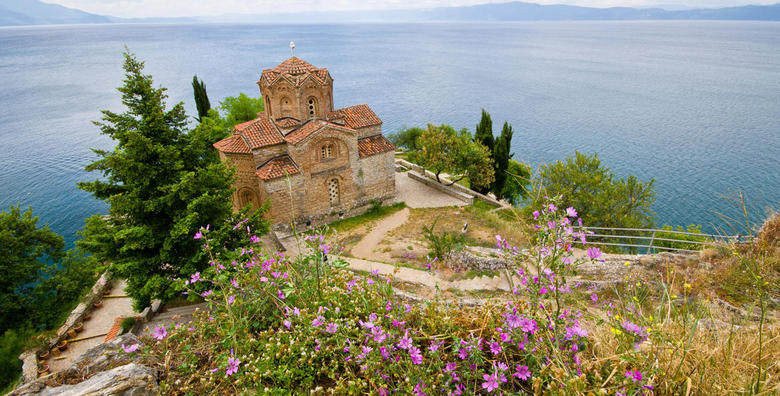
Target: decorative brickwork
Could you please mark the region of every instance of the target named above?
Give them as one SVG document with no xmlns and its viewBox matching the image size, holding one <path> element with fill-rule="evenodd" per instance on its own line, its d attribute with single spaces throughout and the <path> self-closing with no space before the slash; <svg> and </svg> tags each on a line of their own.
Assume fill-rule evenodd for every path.
<svg viewBox="0 0 780 396">
<path fill-rule="evenodd" d="M 268 201 L 271 205 L 267 216 L 277 225 L 288 224 L 292 221 L 303 222 L 335 214 L 346 213 L 377 200 L 382 201 L 395 197 L 394 146 L 382 136 L 381 119 L 365 104 L 333 110 L 332 86 L 333 80 L 327 69 L 317 67 L 297 58 L 293 57 L 270 69 L 264 69 L 257 83 L 264 99 L 265 111 L 254 120 L 237 125 L 231 136 L 214 144 L 220 153 L 220 158 L 236 168 L 235 192 L 233 202 L 236 209 L 249 204 L 256 208 Z"/>
</svg>

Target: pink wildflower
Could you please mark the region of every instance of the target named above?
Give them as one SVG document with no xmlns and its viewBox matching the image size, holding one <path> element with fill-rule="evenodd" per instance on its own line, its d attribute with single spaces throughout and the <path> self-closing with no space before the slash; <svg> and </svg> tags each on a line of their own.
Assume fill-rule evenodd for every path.
<svg viewBox="0 0 780 396">
<path fill-rule="evenodd" d="M 412 346 L 411 345 L 408 349 L 410 356 L 411 359 L 414 364 L 418 365 L 422 363 L 423 357 L 419 348 Z"/>
<path fill-rule="evenodd" d="M 238 367 L 240 364 L 240 360 L 236 359 L 237 358 L 230 357 L 228 360 L 228 366 L 226 369 L 226 377 L 230 376 L 238 371 Z"/>
<path fill-rule="evenodd" d="M 482 388 L 486 390 L 487 390 L 488 393 L 492 393 L 493 391 L 499 387 L 496 374 L 490 374 L 492 375 L 485 374 L 484 373 L 483 378 L 486 382 L 482 382 Z"/>
<path fill-rule="evenodd" d="M 577 217 L 577 211 L 572 207 L 570 207 L 566 209 L 566 213 L 568 217 Z"/>
<path fill-rule="evenodd" d="M 126 347 L 123 343 L 121 346 L 123 349 L 125 353 L 131 353 L 136 351 L 140 348 L 139 344 L 134 344 L 127 346 Z"/>
<path fill-rule="evenodd" d="M 602 254 L 599 248 L 595 247 L 592 247 L 587 249 L 587 255 L 592 259 L 598 259 Z"/>
<path fill-rule="evenodd" d="M 156 328 L 152 334 L 152 337 L 158 340 L 162 340 L 163 339 L 167 336 L 167 331 L 164 325 L 161 325 Z"/>
<path fill-rule="evenodd" d="M 337 332 L 338 326 L 338 325 L 334 323 L 328 323 L 326 326 L 326 327 L 325 331 L 332 334 Z"/>
<path fill-rule="evenodd" d="M 490 350 L 493 354 L 494 355 L 498 355 L 502 350 L 502 348 L 500 344 L 496 342 L 492 342 L 490 345 Z"/>
<path fill-rule="evenodd" d="M 516 372 L 511 375 L 522 380 L 526 380 L 530 378 L 531 377 L 531 373 L 529 369 L 526 365 L 517 365 L 516 370 Z"/>
</svg>

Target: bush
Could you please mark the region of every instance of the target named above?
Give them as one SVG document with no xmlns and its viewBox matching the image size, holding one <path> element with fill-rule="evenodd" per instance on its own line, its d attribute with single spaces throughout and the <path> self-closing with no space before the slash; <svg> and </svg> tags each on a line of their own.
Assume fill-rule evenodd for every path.
<svg viewBox="0 0 780 396">
<path fill-rule="evenodd" d="M 418 141 L 420 136 L 424 130 L 418 127 L 411 128 L 405 128 L 395 133 L 391 133 L 387 138 L 397 147 L 404 148 L 410 151 L 415 151 L 421 148 Z"/>
<path fill-rule="evenodd" d="M 432 258 L 444 259 L 451 251 L 460 249 L 464 246 L 466 238 L 462 233 L 448 231 L 444 231 L 437 233 L 434 231 L 438 218 L 429 227 L 424 225 L 422 228 L 423 236 L 427 243 L 430 252 L 429 256 Z"/>
<path fill-rule="evenodd" d="M 677 249 L 696 250 L 700 250 L 708 245 L 696 243 L 677 242 L 661 240 L 664 239 L 672 239 L 685 241 L 702 242 L 706 242 L 710 240 L 707 237 L 698 235 L 692 235 L 673 233 L 656 232 L 653 242 L 653 247 L 665 247 Z M 669 225 L 664 225 L 661 230 L 676 231 L 702 234 L 701 225 L 690 224 L 685 228 L 681 226 L 674 227 Z"/>
<path fill-rule="evenodd" d="M 121 320 L 120 325 L 122 330 L 122 334 L 126 333 L 132 330 L 133 326 L 135 325 L 137 321 L 135 317 L 126 317 Z"/>
<path fill-rule="evenodd" d="M 280 253 L 265 252 L 253 241 L 240 250 L 218 248 L 204 229 L 202 241 L 214 265 L 187 278 L 176 280 L 186 293 L 201 295 L 210 305 L 209 311 L 196 314 L 193 323 L 156 328 L 152 334 L 156 340 L 137 352 L 144 362 L 161 370 L 160 387 L 163 394 L 234 394 L 239 393 L 296 394 L 314 391 L 318 394 L 558 394 L 615 394 L 632 395 L 705 393 L 718 394 L 748 385 L 755 394 L 762 389 L 751 377 L 761 378 L 761 369 L 780 353 L 777 343 L 765 343 L 762 356 L 761 342 L 755 327 L 707 332 L 695 331 L 703 311 L 676 277 L 657 287 L 631 281 L 614 291 L 616 297 L 606 301 L 605 294 L 570 281 L 580 263 L 600 259 L 600 250 L 590 247 L 585 258 L 573 257 L 572 242 L 587 235 L 570 229 L 576 218 L 572 212 L 559 210 L 560 200 L 547 201 L 535 225 L 536 245 L 522 251 L 497 235 L 497 242 L 518 278 L 508 301 L 468 307 L 440 303 L 438 299 L 415 305 L 395 296 L 391 278 L 372 273 L 364 276 L 341 269 L 347 264 L 330 254 L 332 249 L 320 233 L 303 237 L 307 254 L 292 259 Z M 774 330 L 764 340 L 777 336 Z"/>
</svg>

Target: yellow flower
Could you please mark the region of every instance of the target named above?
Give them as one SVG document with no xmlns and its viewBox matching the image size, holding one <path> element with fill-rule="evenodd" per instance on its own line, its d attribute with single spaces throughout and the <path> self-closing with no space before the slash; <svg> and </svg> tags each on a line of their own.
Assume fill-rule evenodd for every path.
<svg viewBox="0 0 780 396">
<path fill-rule="evenodd" d="M 619 314 L 615 314 L 615 318 L 616 320 L 620 320 L 621 318 Z"/>
<path fill-rule="evenodd" d="M 630 262 L 626 261 L 624 264 L 624 266 L 630 266 Z"/>
<path fill-rule="evenodd" d="M 676 294 L 672 294 L 671 297 L 671 299 L 676 299 L 677 297 L 677 295 Z"/>
<path fill-rule="evenodd" d="M 636 285 L 637 287 L 641 286 L 641 282 L 637 282 Z"/>
<path fill-rule="evenodd" d="M 637 297 L 635 296 L 631 297 L 633 298 L 633 300 L 638 302 L 639 301 Z"/>
<path fill-rule="evenodd" d="M 653 321 L 654 319 L 652 315 L 650 315 L 649 318 L 650 321 Z"/>
<path fill-rule="evenodd" d="M 684 286 L 687 289 L 691 289 L 692 285 L 688 283 L 685 283 Z"/>
<path fill-rule="evenodd" d="M 622 334 L 622 331 L 613 327 L 612 326 L 611 331 L 612 333 L 616 335 L 618 335 Z"/>
</svg>

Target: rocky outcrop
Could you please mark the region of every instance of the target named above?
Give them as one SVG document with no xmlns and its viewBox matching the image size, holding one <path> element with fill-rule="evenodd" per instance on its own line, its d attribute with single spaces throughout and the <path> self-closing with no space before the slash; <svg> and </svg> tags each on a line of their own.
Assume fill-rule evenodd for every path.
<svg viewBox="0 0 780 396">
<path fill-rule="evenodd" d="M 35 387 L 37 381 L 31 384 L 11 393 L 11 395 L 62 396 L 75 396 L 79 395 L 106 396 L 112 395 L 135 396 L 156 395 L 159 390 L 156 383 L 156 373 L 152 368 L 138 364 L 132 363 L 101 372 L 80 383 L 73 385 L 65 385 L 53 387 Z"/>
<path fill-rule="evenodd" d="M 135 363 L 136 358 L 130 354 L 119 353 L 120 348 L 124 345 L 142 344 L 134 334 L 128 333 L 116 338 L 112 341 L 100 344 L 92 348 L 77 358 L 71 366 L 61 372 L 43 377 L 19 388 L 9 394 L 14 396 L 33 395 L 135 395 L 157 394 L 157 375 L 154 369 Z"/>
<path fill-rule="evenodd" d="M 507 268 L 507 261 L 497 253 L 501 253 L 496 249 L 489 249 L 473 247 L 457 251 L 453 251 L 448 254 L 444 260 L 451 269 L 460 272 L 464 272 L 470 270 L 499 270 Z"/>
</svg>

